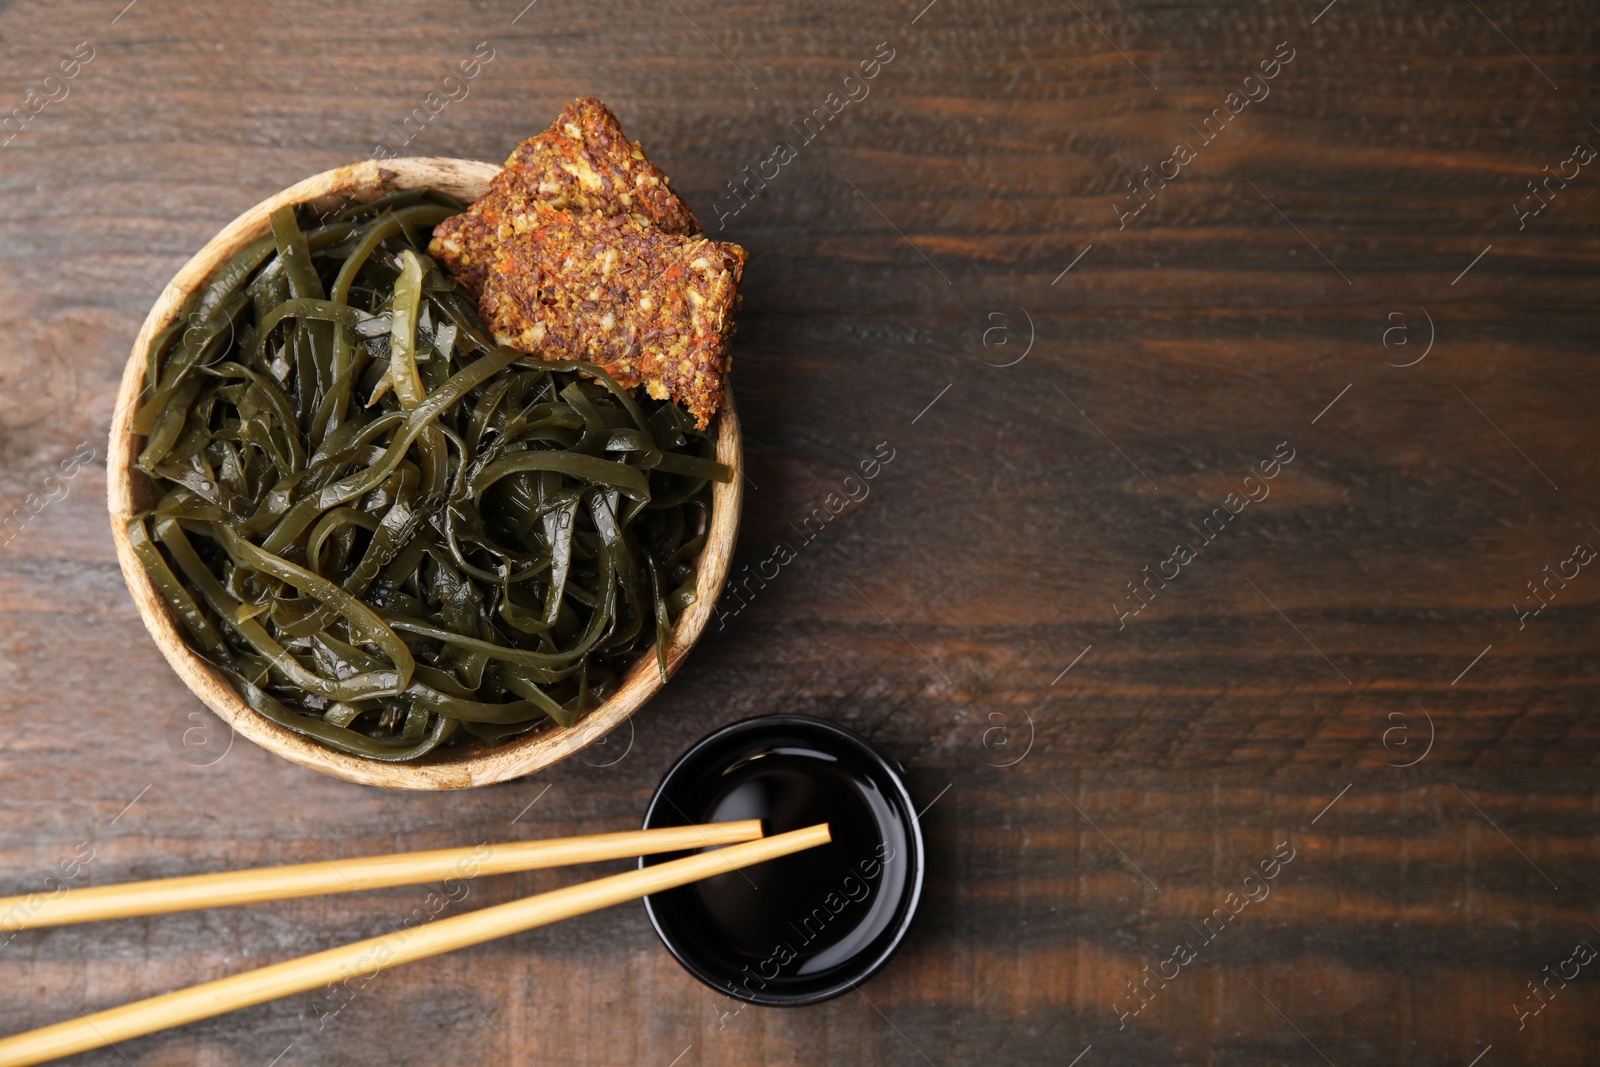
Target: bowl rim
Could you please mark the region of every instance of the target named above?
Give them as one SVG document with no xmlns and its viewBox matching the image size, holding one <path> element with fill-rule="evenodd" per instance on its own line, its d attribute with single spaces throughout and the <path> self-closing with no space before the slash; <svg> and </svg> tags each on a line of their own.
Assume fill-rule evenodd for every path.
<svg viewBox="0 0 1600 1067">
<path fill-rule="evenodd" d="M 119 566 L 142 621 L 171 667 L 201 701 L 236 731 L 263 748 L 300 765 L 353 783 L 421 790 L 469 788 L 522 777 L 581 750 L 626 720 L 664 686 L 653 652 L 646 652 L 625 674 L 619 689 L 570 728 L 544 727 L 499 746 L 450 746 L 412 763 L 390 763 L 336 751 L 260 716 L 244 702 L 229 680 L 195 654 L 183 640 L 175 619 L 136 557 L 125 528 L 136 511 L 136 494 L 154 490 L 147 476 L 133 467 L 139 444 L 130 426 L 143 386 L 146 353 L 151 339 L 176 318 L 187 296 L 202 286 L 235 250 L 270 231 L 270 212 L 286 204 L 329 205 L 346 196 L 369 200 L 398 189 L 426 184 L 469 201 L 477 199 L 501 168 L 493 163 L 444 157 L 405 157 L 359 162 L 313 175 L 258 203 L 229 222 L 179 269 L 154 303 L 136 337 L 119 384 L 110 430 L 107 458 L 108 513 Z M 729 483 L 714 483 L 707 539 L 698 564 L 695 601 L 682 612 L 670 636 L 666 657 L 666 676 L 674 674 L 708 623 L 729 569 L 737 537 L 742 490 L 743 460 L 740 427 L 730 388 L 716 417 L 716 458 L 735 472 Z"/>
<path fill-rule="evenodd" d="M 821 732 L 864 758 L 895 808 L 902 814 L 906 827 L 909 874 L 883 948 L 874 954 L 863 953 L 837 966 L 860 960 L 825 986 L 808 992 L 789 994 L 758 992 L 719 984 L 718 977 L 684 954 L 664 926 L 649 895 L 642 900 L 650 924 L 669 954 L 691 975 L 717 992 L 745 1002 L 768 1007 L 802 1007 L 835 998 L 866 982 L 887 964 L 906 940 L 920 904 L 926 868 L 926 847 L 914 801 L 904 780 L 904 766 L 889 760 L 859 733 L 832 721 L 802 714 L 780 713 L 747 718 L 722 726 L 703 737 L 677 758 L 664 774 L 653 793 L 641 826 L 648 830 L 669 785 L 688 764 L 710 748 L 744 734 L 800 729 Z M 670 856 L 639 857 L 639 869 L 664 860 Z"/>
</svg>

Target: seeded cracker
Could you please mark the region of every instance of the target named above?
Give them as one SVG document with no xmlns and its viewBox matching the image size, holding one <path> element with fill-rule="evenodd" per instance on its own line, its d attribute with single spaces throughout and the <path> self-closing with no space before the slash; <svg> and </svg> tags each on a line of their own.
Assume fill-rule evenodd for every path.
<svg viewBox="0 0 1600 1067">
<path fill-rule="evenodd" d="M 514 223 L 516 238 L 502 243 L 484 284 L 479 306 L 497 341 L 548 359 L 580 359 L 600 364 L 624 386 L 643 385 L 653 398 L 680 400 L 703 429 L 720 404 L 728 366 L 727 345 L 746 253 L 736 245 L 663 232 L 630 214 L 610 217 L 564 212 L 535 201 Z"/>
<path fill-rule="evenodd" d="M 597 99 L 572 101 L 547 131 L 520 144 L 482 198 L 464 213 L 437 226 L 429 250 L 476 299 L 497 340 L 545 359 L 583 359 L 603 365 L 622 385 L 643 385 L 653 397 L 681 401 L 703 429 L 720 403 L 729 362 L 727 348 L 746 253 L 736 245 L 704 239 L 696 220 L 636 142 L 628 142 L 614 115 Z"/>
</svg>

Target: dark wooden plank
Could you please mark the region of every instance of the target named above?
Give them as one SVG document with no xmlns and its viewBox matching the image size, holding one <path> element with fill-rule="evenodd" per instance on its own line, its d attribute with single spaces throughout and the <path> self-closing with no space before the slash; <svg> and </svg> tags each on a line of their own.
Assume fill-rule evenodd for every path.
<svg viewBox="0 0 1600 1067">
<path fill-rule="evenodd" d="M 0 10 L 0 116 L 85 40 L 95 56 L 0 152 L 0 295 L 14 332 L 0 352 L 0 511 L 22 516 L 0 533 L 1 892 L 26 891 L 90 847 L 80 884 L 495 839 L 631 827 L 673 757 L 711 727 L 754 713 L 800 711 L 851 724 L 908 766 L 932 849 L 925 908 L 903 953 L 859 994 L 803 1011 L 743 1010 L 687 977 L 658 947 L 639 908 L 622 908 L 379 977 L 353 995 L 304 995 L 79 1058 L 85 1063 L 749 1063 L 1062 1063 L 1207 1063 L 1539 1064 L 1590 1060 L 1600 1021 L 1588 968 L 1520 1028 L 1514 1005 L 1595 928 L 1598 580 L 1586 569 L 1523 626 L 1529 582 L 1600 534 L 1595 418 L 1597 173 L 1589 166 L 1520 230 L 1528 183 L 1590 142 L 1597 28 L 1584 4 L 1064 4 L 939 1 L 934 6 L 485 3 L 360 11 L 288 0 L 265 6 L 75 2 Z M 724 609 L 677 682 L 605 746 L 523 782 L 452 795 L 398 795 L 324 779 L 227 738 L 160 661 L 124 594 L 104 520 L 103 437 L 126 348 L 161 283 L 228 218 L 299 177 L 371 154 L 481 41 L 495 49 L 463 98 L 429 119 L 405 152 L 497 159 L 577 94 L 605 97 L 712 228 L 752 251 L 736 357 L 752 477 L 738 566 L 752 573 L 784 542 L 796 559 Z M 423 888 L 19 934 L 0 947 L 0 1030 L 11 1032 L 386 930 L 426 904 Z M 869 90 L 803 144 L 793 128 L 884 41 L 895 51 Z M 1295 57 L 1209 144 L 1192 130 L 1282 41 Z M 1194 530 L 1283 441 L 1296 457 L 1214 540 Z M 1194 928 L 1285 840 L 1296 858 L 1209 941 Z M 567 883 L 599 868 L 485 881 L 446 914 Z M 1127 185 L 1183 141 L 1195 155 L 1134 219 Z M 735 214 L 728 186 L 790 139 L 800 154 Z M 1133 617 L 1129 584 L 1202 539 L 1204 548 Z M 1140 1011 L 1126 984 L 1163 965 L 1182 941 L 1197 955 Z M 881 445 L 894 456 L 838 516 L 815 515 Z M 96 457 L 65 483 L 45 480 L 85 442 Z M 211 748 L 182 746 L 209 722 Z"/>
</svg>

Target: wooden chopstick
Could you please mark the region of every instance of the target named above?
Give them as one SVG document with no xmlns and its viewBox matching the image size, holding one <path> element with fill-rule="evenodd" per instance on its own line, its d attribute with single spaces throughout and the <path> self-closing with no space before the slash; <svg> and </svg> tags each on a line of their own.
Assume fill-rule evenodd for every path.
<svg viewBox="0 0 1600 1067">
<path fill-rule="evenodd" d="M 0 898 L 0 931 L 9 932 L 21 929 L 407 885 L 454 878 L 459 879 L 745 842 L 763 836 L 759 819 L 680 827 L 496 844 L 262 868 L 72 889 L 54 899 L 38 894 Z"/>
<path fill-rule="evenodd" d="M 828 823 L 655 865 L 443 919 L 111 1009 L 0 1040 L 0 1067 L 24 1067 L 275 999 L 529 929 L 828 843 L 831 839 Z"/>
</svg>

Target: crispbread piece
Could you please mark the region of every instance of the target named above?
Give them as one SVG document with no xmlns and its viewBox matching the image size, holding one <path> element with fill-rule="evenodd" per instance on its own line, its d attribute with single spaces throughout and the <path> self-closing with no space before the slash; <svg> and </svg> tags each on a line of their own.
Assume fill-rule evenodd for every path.
<svg viewBox="0 0 1600 1067">
<path fill-rule="evenodd" d="M 629 142 L 614 114 L 597 98 L 572 100 L 546 131 L 519 144 L 486 194 L 466 212 L 437 226 L 429 250 L 474 297 L 480 293 L 494 246 L 509 237 L 510 221 L 537 202 L 578 213 L 596 213 L 608 217 L 630 213 L 670 234 L 699 234 L 700 227 L 684 202 L 671 191 L 667 177 L 646 158 L 638 142 Z"/>
<path fill-rule="evenodd" d="M 746 254 L 738 245 L 667 232 L 636 216 L 565 212 L 540 200 L 501 220 L 512 238 L 498 242 L 485 272 L 479 308 L 498 341 L 548 360 L 575 359 L 601 364 L 623 386 L 643 385 L 653 398 L 680 400 L 703 429 L 722 401 L 724 376 L 730 367 L 727 349 Z"/>
</svg>

